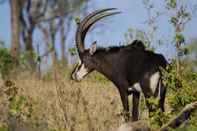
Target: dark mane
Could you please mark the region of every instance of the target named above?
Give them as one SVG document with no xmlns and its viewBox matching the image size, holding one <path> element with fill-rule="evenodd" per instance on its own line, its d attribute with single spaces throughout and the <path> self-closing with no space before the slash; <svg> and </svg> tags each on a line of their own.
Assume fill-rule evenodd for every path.
<svg viewBox="0 0 197 131">
<path fill-rule="evenodd" d="M 106 48 L 102 47 L 98 47 L 96 53 L 103 52 L 117 52 L 121 49 L 125 48 L 127 46 L 111 46 Z"/>
<path fill-rule="evenodd" d="M 96 53 L 100 53 L 100 52 L 104 53 L 105 51 L 105 53 L 110 52 L 111 53 L 115 53 L 122 49 L 132 50 L 136 49 L 134 50 L 138 49 L 136 50 L 145 50 L 145 47 L 143 43 L 141 42 L 143 41 L 135 40 L 130 44 L 126 45 L 116 46 L 106 47 L 108 48 L 101 47 L 97 48 L 97 49 Z"/>
</svg>

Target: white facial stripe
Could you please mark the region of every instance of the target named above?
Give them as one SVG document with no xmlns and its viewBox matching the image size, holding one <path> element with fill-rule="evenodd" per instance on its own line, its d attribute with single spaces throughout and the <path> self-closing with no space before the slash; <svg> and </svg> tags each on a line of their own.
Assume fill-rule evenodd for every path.
<svg viewBox="0 0 197 131">
<path fill-rule="evenodd" d="M 88 73 L 88 69 L 84 67 L 86 66 L 83 64 L 82 64 L 78 70 L 76 72 L 76 79 L 79 80 L 83 79 L 84 76 Z"/>
<path fill-rule="evenodd" d="M 158 72 L 154 73 L 150 78 L 150 86 L 153 94 L 154 94 L 158 85 L 159 80 L 160 76 L 160 73 Z"/>
</svg>

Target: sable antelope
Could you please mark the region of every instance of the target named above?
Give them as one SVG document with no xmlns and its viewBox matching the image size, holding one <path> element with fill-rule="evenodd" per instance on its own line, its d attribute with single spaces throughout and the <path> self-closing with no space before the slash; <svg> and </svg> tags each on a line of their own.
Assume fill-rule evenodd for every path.
<svg viewBox="0 0 197 131">
<path fill-rule="evenodd" d="M 140 41 L 136 40 L 131 44 L 126 46 L 103 48 L 97 48 L 96 41 L 93 43 L 89 49 L 85 49 L 84 42 L 86 34 L 92 25 L 99 20 L 105 17 L 113 15 L 120 13 L 121 12 L 112 12 L 116 8 L 109 8 L 107 9 L 97 10 L 90 14 L 81 21 L 78 25 L 76 33 L 76 45 L 78 52 L 80 60 L 79 64 L 75 68 L 72 73 L 72 79 L 79 81 L 83 79 L 86 75 L 95 70 L 99 72 L 105 76 L 116 85 L 120 94 L 122 103 L 123 104 L 124 112 L 128 112 L 129 112 L 128 97 L 131 93 L 133 96 L 133 102 L 132 115 L 133 121 L 138 120 L 139 113 L 138 109 L 139 105 L 140 93 L 142 91 L 146 99 L 146 104 L 149 110 L 149 112 L 154 111 L 155 107 L 147 100 L 147 98 L 154 97 L 159 97 L 159 103 L 157 106 L 164 112 L 164 106 L 165 94 L 166 90 L 162 83 L 161 79 L 160 66 L 164 68 L 166 67 L 167 63 L 163 55 L 154 53 L 145 49 L 144 44 Z M 126 121 L 129 117 L 130 114 L 126 113 Z"/>
</svg>

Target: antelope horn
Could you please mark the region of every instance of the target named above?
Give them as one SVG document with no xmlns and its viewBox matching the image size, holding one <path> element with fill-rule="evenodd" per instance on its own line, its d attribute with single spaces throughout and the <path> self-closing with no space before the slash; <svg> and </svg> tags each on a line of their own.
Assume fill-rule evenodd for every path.
<svg viewBox="0 0 197 131">
<path fill-rule="evenodd" d="M 88 25 L 85 23 L 90 23 L 92 25 L 89 21 L 94 17 L 95 17 L 100 14 L 101 15 L 102 13 L 102 16 L 104 12 L 116 9 L 117 8 L 109 8 L 107 9 L 97 10 L 90 14 L 86 17 L 84 18 L 82 22 L 81 21 L 77 29 L 76 36 L 76 44 L 79 54 L 83 52 L 84 52 L 85 48 L 84 50 L 84 41 L 85 35 L 86 33 L 83 33 L 84 31 L 88 27 L 88 29 L 91 27 L 86 26 Z M 94 24 L 96 22 L 95 20 Z M 85 25 L 86 28 L 84 28 Z M 88 32 L 86 31 L 84 32 Z"/>
<path fill-rule="evenodd" d="M 96 10 L 90 14 L 86 17 L 84 19 L 81 23 L 81 27 L 84 27 L 84 26 L 87 22 L 88 21 L 93 17 L 104 12 L 112 10 L 116 10 L 116 8 L 108 8 L 106 9 Z M 83 29 L 84 29 L 85 28 L 83 28 Z"/>
<path fill-rule="evenodd" d="M 93 17 L 93 20 L 87 22 L 85 26 L 84 24 L 84 29 L 82 33 L 82 41 L 86 40 L 85 39 L 85 37 L 88 31 L 93 24 L 102 19 L 108 16 L 116 15 L 117 14 L 122 13 L 120 12 L 110 12 L 112 13 L 102 14 L 101 14 L 97 16 L 96 15 L 94 19 Z"/>
</svg>

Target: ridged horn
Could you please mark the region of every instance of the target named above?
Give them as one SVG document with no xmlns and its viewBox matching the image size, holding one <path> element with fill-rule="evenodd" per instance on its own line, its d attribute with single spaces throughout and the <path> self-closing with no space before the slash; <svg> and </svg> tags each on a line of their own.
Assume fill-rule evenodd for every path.
<svg viewBox="0 0 197 131">
<path fill-rule="evenodd" d="M 76 33 L 76 44 L 78 51 L 79 55 L 84 52 L 85 49 L 84 45 L 84 41 L 86 34 L 91 26 L 96 22 L 101 19 L 108 16 L 114 15 L 120 13 L 120 12 L 107 13 L 106 15 L 106 12 L 111 10 L 115 10 L 117 8 L 106 8 L 108 9 L 97 10 L 87 16 L 83 19 L 78 26 Z"/>
<path fill-rule="evenodd" d="M 81 40 L 84 41 L 85 39 L 85 37 L 88 31 L 93 24 L 102 19 L 108 16 L 116 15 L 117 14 L 122 13 L 120 12 L 113 12 L 104 14 L 103 13 L 98 16 L 95 16 L 94 19 L 92 19 L 85 24 L 87 25 L 84 25 L 84 28 L 82 36 L 83 39 Z"/>
</svg>

